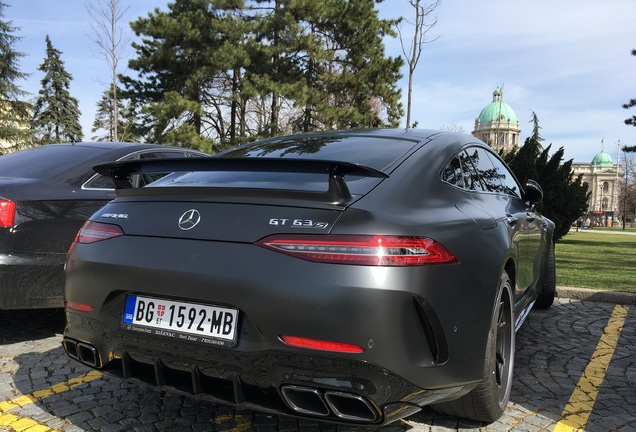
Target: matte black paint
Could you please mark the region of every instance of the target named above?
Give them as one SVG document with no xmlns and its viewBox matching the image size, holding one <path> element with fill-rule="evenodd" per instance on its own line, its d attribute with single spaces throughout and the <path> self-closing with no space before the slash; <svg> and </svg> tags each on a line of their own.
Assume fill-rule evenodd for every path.
<svg viewBox="0 0 636 432">
<path fill-rule="evenodd" d="M 302 386 L 322 391 L 340 391 L 363 397 L 380 413 L 374 424 L 387 423 L 417 411 L 420 406 L 463 396 L 480 382 L 483 373 L 486 337 L 493 318 L 500 278 L 505 268 L 511 273 L 515 291 L 515 317 L 521 316 L 535 301 L 554 226 L 519 197 L 465 190 L 440 180 L 441 170 L 454 155 L 467 146 L 489 149 L 474 137 L 432 131 L 373 130 L 305 135 L 256 143 L 257 155 L 266 156 L 269 141 L 281 153 L 287 147 L 295 149 L 284 157 L 321 158 L 319 142 L 336 142 L 351 135 L 361 144 L 340 155 L 343 162 L 355 163 L 365 149 L 361 138 L 409 141 L 409 151 L 401 145 L 395 160 L 376 168 L 389 176 L 385 179 L 343 179 L 355 193 L 348 202 L 331 202 L 314 194 L 246 187 L 179 183 L 177 173 L 142 189 L 121 189 L 118 198 L 90 219 L 120 225 L 126 235 L 92 244 L 74 244 L 67 261 L 66 300 L 94 306 L 93 313 L 67 309 L 66 344 L 89 343 L 100 355 L 93 366 L 114 374 L 233 405 L 298 416 L 282 399 L 282 386 Z M 309 262 L 258 247 L 255 242 L 268 235 L 284 233 L 344 234 L 426 236 L 437 240 L 459 259 L 457 263 L 414 267 L 373 267 Z M 131 332 L 119 323 L 127 293 L 229 306 L 240 309 L 239 342 L 232 349 Z M 280 340 L 282 334 L 355 344 L 365 349 L 362 353 L 332 353 L 289 347 Z M 201 213 L 201 222 L 193 230 L 181 231 L 176 223 L 181 215 L 193 207 Z M 299 219 L 326 222 L 327 229 L 302 228 L 270 221 Z M 253 156 L 249 144 L 219 156 Z M 127 214 L 127 219 L 117 220 L 102 217 L 106 213 Z M 302 141 L 309 138 L 312 152 L 302 153 Z M 316 416 L 321 420 L 347 422 L 341 418 Z"/>
</svg>

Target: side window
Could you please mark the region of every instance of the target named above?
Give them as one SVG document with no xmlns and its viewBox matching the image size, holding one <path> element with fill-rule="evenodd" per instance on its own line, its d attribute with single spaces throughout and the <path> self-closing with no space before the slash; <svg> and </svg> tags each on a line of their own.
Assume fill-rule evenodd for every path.
<svg viewBox="0 0 636 432">
<path fill-rule="evenodd" d="M 475 191 L 487 191 L 486 187 L 483 183 L 479 172 L 477 168 L 478 167 L 479 155 L 474 147 L 473 149 L 468 149 L 459 154 L 462 165 L 464 180 L 467 189 Z"/>
<path fill-rule="evenodd" d="M 489 156 L 494 166 L 503 189 L 502 192 L 511 195 L 521 198 L 521 189 L 513 174 L 510 171 L 498 158 L 491 154 Z"/>
<path fill-rule="evenodd" d="M 453 158 L 443 169 L 441 175 L 442 180 L 457 187 L 473 191 L 501 193 L 521 197 L 520 187 L 514 176 L 501 160 L 499 160 L 495 155 L 480 147 L 472 147 L 466 149 Z"/>
<path fill-rule="evenodd" d="M 500 175 L 495 168 L 488 154 L 484 149 L 476 147 L 466 149 L 469 159 L 483 183 L 485 190 L 491 192 L 501 192 L 503 189 L 500 178 Z"/>
<path fill-rule="evenodd" d="M 454 157 L 444 168 L 442 172 L 442 180 L 450 184 L 463 189 L 466 188 L 464 182 L 464 176 L 462 171 L 462 167 L 460 161 L 458 157 Z"/>
<path fill-rule="evenodd" d="M 113 183 L 110 177 L 99 174 L 96 174 L 83 185 L 83 189 L 113 189 Z"/>
</svg>

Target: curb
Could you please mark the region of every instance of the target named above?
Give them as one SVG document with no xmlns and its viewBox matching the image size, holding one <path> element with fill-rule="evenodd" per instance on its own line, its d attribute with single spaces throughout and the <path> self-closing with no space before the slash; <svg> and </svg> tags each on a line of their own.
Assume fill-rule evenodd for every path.
<svg viewBox="0 0 636 432">
<path fill-rule="evenodd" d="M 599 290 L 583 288 L 566 287 L 556 286 L 556 297 L 561 298 L 567 298 L 579 300 L 611 303 L 625 305 L 636 305 L 636 294 L 625 292 L 619 292 Z"/>
</svg>

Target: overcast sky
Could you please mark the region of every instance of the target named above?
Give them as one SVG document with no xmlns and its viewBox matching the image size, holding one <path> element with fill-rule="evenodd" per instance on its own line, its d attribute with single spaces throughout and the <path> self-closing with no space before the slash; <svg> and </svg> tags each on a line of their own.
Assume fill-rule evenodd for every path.
<svg viewBox="0 0 636 432">
<path fill-rule="evenodd" d="M 564 146 L 566 159 L 588 163 L 602 148 L 616 161 L 617 145 L 636 145 L 636 127 L 624 125 L 624 119 L 636 114 L 636 108 L 625 110 L 621 106 L 636 96 L 636 57 L 630 54 L 636 47 L 636 8 L 631 0 L 487 0 L 444 0 L 434 13 L 439 24 L 429 32 L 429 39 L 439 38 L 426 45 L 415 74 L 412 119 L 422 127 L 437 129 L 450 126 L 460 126 L 469 134 L 481 110 L 492 101 L 492 91 L 503 85 L 503 100 L 512 107 L 520 121 L 522 142 L 531 132 L 531 113 L 537 112 L 546 146 L 551 143 L 554 150 Z M 23 37 L 14 47 L 27 55 L 20 62 L 21 71 L 32 74 L 29 79 L 19 84 L 36 98 L 43 74 L 37 68 L 45 57 L 45 35 L 49 35 L 54 47 L 61 51 L 66 70 L 73 75 L 70 93 L 79 100 L 85 138 L 89 140 L 97 102 L 106 86 L 110 72 L 105 62 L 96 56 L 90 17 L 86 8 L 87 0 L 2 0 L 8 4 L 4 18 L 20 28 L 16 35 Z M 129 7 L 122 24 L 146 15 L 156 7 L 166 10 L 167 0 L 121 0 L 121 4 Z M 407 0 L 385 0 L 379 7 L 382 18 L 411 17 L 413 10 Z M 401 54 L 399 39 L 387 39 L 387 55 L 396 56 Z M 406 69 L 402 80 L 403 102 L 406 107 Z"/>
</svg>

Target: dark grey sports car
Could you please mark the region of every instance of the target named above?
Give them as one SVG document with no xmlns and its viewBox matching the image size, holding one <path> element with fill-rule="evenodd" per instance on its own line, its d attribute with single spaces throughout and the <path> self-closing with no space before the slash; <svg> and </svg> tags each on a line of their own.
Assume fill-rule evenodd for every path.
<svg viewBox="0 0 636 432">
<path fill-rule="evenodd" d="M 486 145 L 471 136 L 424 130 L 360 130 L 289 136 L 247 144 L 205 160 L 194 159 L 108 163 L 95 167 L 99 173 L 111 175 L 118 187 L 118 197 L 89 219 L 77 236 L 67 259 L 65 351 L 74 359 L 105 372 L 238 407 L 328 421 L 380 425 L 413 414 L 426 404 L 444 413 L 490 422 L 500 417 L 509 399 L 513 369 L 515 333 L 533 306 L 550 307 L 554 297 L 555 269 L 552 237 L 554 224 L 534 209 L 543 196 L 540 186 L 530 180 L 523 189 L 499 157 Z M 144 188 L 134 188 L 130 176 L 167 171 L 174 172 Z"/>
<path fill-rule="evenodd" d="M 96 163 L 124 159 L 150 159 L 191 155 L 203 156 L 205 154 L 194 150 L 148 144 L 114 143 L 77 143 L 73 144 L 50 144 L 0 156 L 0 309 L 50 308 L 63 306 L 64 264 L 67 252 L 77 232 L 88 218 L 116 195 L 110 178 L 96 173 L 92 168 Z M 133 181 L 139 186 L 152 180 L 151 176 L 134 176 Z"/>
</svg>

